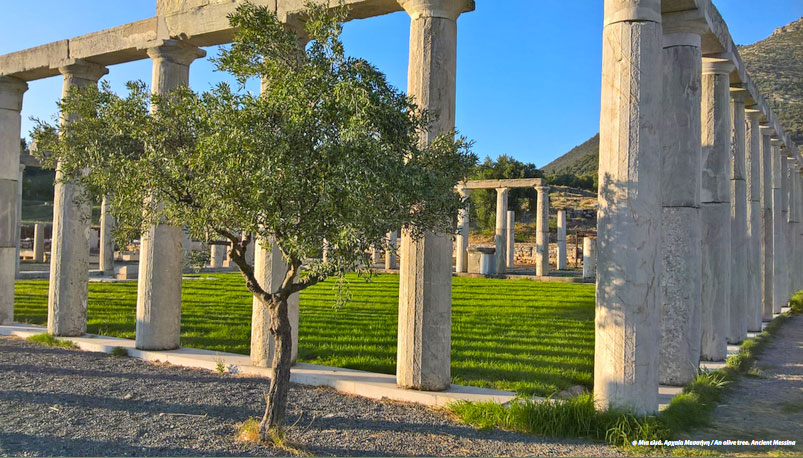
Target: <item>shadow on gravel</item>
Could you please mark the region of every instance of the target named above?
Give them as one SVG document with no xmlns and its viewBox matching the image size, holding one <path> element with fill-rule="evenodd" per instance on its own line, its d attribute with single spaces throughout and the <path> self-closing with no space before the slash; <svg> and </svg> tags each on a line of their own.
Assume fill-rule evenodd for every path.
<svg viewBox="0 0 803 458">
<path fill-rule="evenodd" d="M 105 371 L 92 369 L 73 369 L 64 367 L 44 366 L 38 366 L 27 364 L 18 365 L 6 364 L 0 364 L 1 369 L 21 372 L 66 376 L 73 375 L 83 377 L 116 378 L 140 380 L 146 379 L 169 382 L 202 382 L 234 384 L 251 384 L 255 382 L 268 384 L 269 378 L 223 377 L 219 375 L 204 376 L 195 374 L 186 376 L 166 373 L 161 374 L 140 372 L 134 373 Z M 132 364 L 142 364 L 140 360 L 132 360 Z M 104 354 L 103 359 L 110 358 Z M 32 352 L 19 352 L 23 354 Z M 176 366 L 179 370 L 184 368 Z M 1 347 L 0 351 L 4 351 Z"/>
<path fill-rule="evenodd" d="M 96 441 L 85 439 L 64 438 L 60 437 L 0 432 L 0 453 L 12 456 L 32 455 L 43 456 L 107 456 L 112 449 L 115 455 L 142 456 L 174 456 L 231 455 L 231 450 L 201 450 L 189 448 L 153 447 L 135 447 L 126 445 L 118 441 Z"/>
<path fill-rule="evenodd" d="M 83 409 L 88 407 L 129 412 L 162 413 L 167 414 L 204 415 L 229 420 L 240 420 L 249 416 L 257 416 L 259 412 L 240 406 L 226 406 L 199 404 L 179 404 L 137 399 L 133 398 L 129 400 L 111 397 L 66 393 L 40 393 L 27 391 L 9 390 L 0 390 L 0 401 L 15 401 L 24 403 L 51 406 L 55 404 Z"/>
</svg>

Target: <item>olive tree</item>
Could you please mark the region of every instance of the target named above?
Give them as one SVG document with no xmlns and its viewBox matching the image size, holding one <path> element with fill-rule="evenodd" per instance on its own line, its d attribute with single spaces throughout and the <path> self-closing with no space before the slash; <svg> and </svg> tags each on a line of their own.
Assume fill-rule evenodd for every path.
<svg viewBox="0 0 803 458">
<path fill-rule="evenodd" d="M 346 56 L 339 38 L 345 11 L 308 5 L 303 18 L 303 40 L 266 9 L 245 3 L 229 18 L 236 31 L 234 43 L 216 61 L 219 70 L 231 73 L 241 84 L 252 77 L 262 79 L 262 94 L 256 95 L 223 83 L 200 95 L 183 86 L 164 96 L 151 94 L 142 82 L 131 82 L 124 97 L 113 93 L 107 85 L 70 92 L 59 104 L 62 115 L 69 112 L 71 121 L 60 127 L 40 120 L 32 134 L 41 151 L 50 152 L 44 162 L 61 168 L 64 178 L 81 185 L 87 198 L 113 194 L 109 210 L 117 219 L 116 237 L 121 241 L 136 238 L 147 226 L 158 223 L 182 227 L 195 238 L 222 237 L 231 243 L 231 259 L 241 271 L 246 286 L 271 317 L 270 331 L 275 347 L 267 406 L 260 426 L 263 437 L 284 422 L 289 384 L 292 345 L 287 298 L 321 281 L 370 264 L 369 249 L 387 245 L 385 233 L 405 226 L 414 239 L 429 231 L 453 233 L 457 211 L 465 205 L 453 189 L 477 161 L 467 141 L 451 132 L 427 144 L 421 140 L 433 117 L 416 106 L 413 100 L 387 83 L 385 76 L 367 61 Z M 257 279 L 245 253 L 252 242 L 280 250 L 287 267 L 282 283 L 269 290 Z M 323 244 L 329 247 L 326 262 L 319 257 Z"/>
</svg>

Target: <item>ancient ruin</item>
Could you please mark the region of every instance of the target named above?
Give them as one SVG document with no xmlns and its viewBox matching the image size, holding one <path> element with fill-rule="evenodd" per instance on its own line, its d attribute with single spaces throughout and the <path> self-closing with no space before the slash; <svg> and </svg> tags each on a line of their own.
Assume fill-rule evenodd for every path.
<svg viewBox="0 0 803 458">
<path fill-rule="evenodd" d="M 598 239 L 585 238 L 583 276 L 597 279 L 594 395 L 600 406 L 629 407 L 642 414 L 657 411 L 659 383 L 681 385 L 693 378 L 701 360 L 724 360 L 728 343 L 738 343 L 781 309 L 801 284 L 798 272 L 803 158 L 746 72 L 728 29 L 711 0 L 605 0 L 600 135 Z M 65 89 L 93 85 L 116 64 L 144 59 L 153 60 L 153 90 L 162 93 L 188 82 L 191 62 L 206 55 L 200 47 L 229 43 L 232 33 L 227 17 L 240 2 L 230 0 L 158 0 L 156 17 L 0 56 L 0 325 L 13 321 L 14 280 L 18 262 L 20 199 L 20 113 L 28 81 L 62 75 Z M 438 391 L 450 386 L 452 236 L 432 233 L 417 241 L 401 231 L 397 381 L 399 387 Z M 352 20 L 405 10 L 411 17 L 408 94 L 440 116 L 430 136 L 454 129 L 457 31 L 457 17 L 475 9 L 473 0 L 346 0 Z M 56 186 L 48 309 L 48 332 L 61 336 L 78 336 L 86 331 L 89 236 L 87 209 L 72 202 L 77 189 L 60 183 Z M 139 349 L 168 350 L 179 346 L 182 239 L 182 228 L 158 225 L 144 234 L 139 257 L 136 344 Z M 503 273 L 511 264 L 513 218 L 507 212 L 507 189 L 516 185 L 537 188 L 537 275 L 548 275 L 549 189 L 539 178 L 520 183 L 462 183 L 457 190 L 492 188 L 498 190 L 494 270 Z M 259 344 L 266 328 L 265 317 L 254 307 L 251 356 L 254 365 L 265 366 L 272 350 Z M 468 272 L 468 214 L 460 213 L 455 272 Z M 282 266 L 282 259 L 258 248 L 255 257 L 259 275 L 269 284 Z M 258 5 L 270 5 L 287 24 L 296 21 L 304 2 L 251 0 Z M 113 222 L 103 213 L 101 271 L 113 271 L 109 229 Z M 34 259 L 43 259 L 44 228 L 36 227 Z M 565 256 L 565 213 L 559 217 L 558 246 Z M 226 255 L 214 244 L 214 264 Z M 395 269 L 396 256 L 386 256 L 386 268 Z M 296 297 L 294 332 L 297 341 L 298 302 Z M 566 260 L 559 255 L 558 270 Z"/>
</svg>

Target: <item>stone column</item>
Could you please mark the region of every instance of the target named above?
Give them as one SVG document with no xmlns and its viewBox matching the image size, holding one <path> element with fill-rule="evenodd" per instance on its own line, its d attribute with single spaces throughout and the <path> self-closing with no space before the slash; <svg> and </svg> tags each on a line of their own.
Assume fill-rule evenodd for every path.
<svg viewBox="0 0 803 458">
<path fill-rule="evenodd" d="M 785 159 L 781 154 L 780 149 L 781 141 L 776 138 L 771 138 L 771 147 L 772 187 L 773 240 L 773 281 L 772 286 L 773 296 L 773 314 L 781 313 L 781 308 L 786 305 L 787 301 L 786 293 L 788 289 L 785 280 L 787 276 L 786 268 L 786 250 L 784 234 L 785 216 L 783 212 L 784 203 L 783 192 L 784 171 Z"/>
<path fill-rule="evenodd" d="M 18 186 L 18 170 L 20 153 L 21 113 L 23 95 L 28 87 L 24 81 L 13 77 L 0 76 L 0 325 L 11 323 L 14 316 L 14 300 L 15 262 L 16 246 L 13 234 L 17 218 L 17 204 L 15 198 Z"/>
<path fill-rule="evenodd" d="M 387 270 L 398 269 L 396 257 L 397 237 L 396 231 L 392 231 L 387 233 L 389 248 L 391 249 L 385 251 L 385 269 Z M 464 258 L 468 255 L 464 254 Z M 466 259 L 463 261 L 467 261 Z M 466 262 L 463 264 L 467 264 Z"/>
<path fill-rule="evenodd" d="M 795 257 L 797 253 L 797 241 L 795 236 L 798 217 L 796 207 L 797 192 L 796 163 L 792 157 L 786 156 L 787 192 L 788 201 L 785 207 L 787 211 L 788 218 L 786 226 L 785 236 L 787 245 L 787 259 L 786 268 L 787 276 L 786 280 L 787 286 L 787 298 L 791 298 L 797 290 L 795 283 L 796 281 L 797 261 Z"/>
<path fill-rule="evenodd" d="M 468 209 L 461 209 L 458 214 L 457 228 L 458 230 L 455 241 L 456 245 L 455 270 L 458 273 L 466 273 L 468 268 L 468 255 L 467 251 L 469 242 L 469 214 Z M 459 188 L 458 191 L 465 202 L 468 198 L 468 191 L 464 188 Z M 395 265 L 395 257 L 394 262 Z"/>
<path fill-rule="evenodd" d="M 773 237 L 772 190 L 772 159 L 771 136 L 775 134 L 773 128 L 761 125 L 760 129 L 761 139 L 761 159 L 760 164 L 761 186 L 762 222 L 762 238 L 761 243 L 762 265 L 762 321 L 769 321 L 773 319 Z"/>
<path fill-rule="evenodd" d="M 506 272 L 507 260 L 507 211 L 509 188 L 497 188 L 495 237 L 495 245 L 496 249 L 495 254 L 496 274 L 503 274 Z"/>
<path fill-rule="evenodd" d="M 251 340 L 250 354 L 252 365 L 260 367 L 270 367 L 273 360 L 273 354 L 275 346 L 270 330 L 271 317 L 265 306 L 260 303 L 255 296 L 252 300 Z M 281 251 L 275 243 L 260 241 L 255 248 L 254 269 L 255 277 L 264 290 L 274 292 L 280 287 L 289 267 L 283 260 Z M 296 361 L 298 352 L 299 308 L 299 294 L 295 293 L 288 300 L 288 314 L 291 327 L 292 347 L 291 358 L 294 365 Z"/>
<path fill-rule="evenodd" d="M 746 181 L 747 215 L 748 261 L 746 262 L 747 270 L 748 293 L 747 298 L 747 326 L 749 332 L 760 332 L 762 323 L 762 267 L 762 257 L 761 244 L 762 234 L 761 179 L 760 168 L 761 154 L 760 147 L 761 143 L 760 128 L 759 124 L 761 115 L 759 110 L 747 109 L 746 113 L 747 121 L 745 139 Z"/>
<path fill-rule="evenodd" d="M 544 185 L 540 185 L 535 187 L 537 194 L 536 229 L 536 276 L 549 276 L 549 186 Z"/>
<path fill-rule="evenodd" d="M 104 196 L 101 204 L 100 227 L 100 240 L 99 267 L 104 275 L 113 275 L 114 271 L 114 244 L 113 231 L 115 223 L 115 218 L 110 214 L 109 207 L 108 196 Z"/>
<path fill-rule="evenodd" d="M 604 7 L 600 131 L 598 241 L 598 267 L 595 324 L 594 398 L 599 407 L 628 408 L 639 414 L 655 412 L 658 407 L 658 274 L 660 267 L 658 253 L 661 225 L 661 162 L 659 130 L 661 125 L 662 95 L 662 33 L 660 0 L 606 0 Z M 624 246 L 640 248 L 625 250 Z"/>
<path fill-rule="evenodd" d="M 701 322 L 701 275 L 702 261 L 700 247 L 702 238 L 700 208 L 701 164 L 701 145 L 699 137 L 701 130 L 701 37 L 688 22 L 668 24 L 666 14 L 664 20 L 663 55 L 663 101 L 661 139 L 661 212 L 659 301 L 660 327 L 659 382 L 668 385 L 685 385 L 696 377 L 699 363 L 702 331 Z"/>
<path fill-rule="evenodd" d="M 418 240 L 411 239 L 409 229 L 402 232 L 400 276 L 397 360 L 397 384 L 401 387 L 425 390 L 444 390 L 450 386 L 452 240 L 450 234 L 426 234 Z M 438 117 L 420 140 L 427 143 L 441 133 L 450 132 L 454 129 L 456 83 L 456 65 L 457 17 L 463 12 L 472 10 L 474 6 L 471 0 L 398 0 L 411 17 L 408 77 L 408 93 L 420 107 L 430 110 Z"/>
<path fill-rule="evenodd" d="M 16 197 L 17 211 L 16 209 L 15 234 L 16 241 L 15 250 L 16 250 L 15 257 L 15 274 L 19 274 L 20 270 L 20 255 L 21 233 L 22 203 L 23 176 L 25 167 L 27 167 L 23 164 L 19 164 L 19 175 L 17 183 L 18 185 Z"/>
<path fill-rule="evenodd" d="M 371 260 L 372 265 L 383 263 L 384 251 L 381 247 L 373 247 L 371 252 L 372 256 L 372 262 Z"/>
<path fill-rule="evenodd" d="M 585 236 L 583 244 L 583 279 L 589 279 L 596 278 L 596 245 L 597 239 Z"/>
<path fill-rule="evenodd" d="M 182 246 L 183 232 L 182 228 L 160 224 L 149 227 L 142 236 L 138 277 L 136 337 L 136 348 L 146 350 L 165 350 L 178 348 L 180 339 L 181 293 L 182 269 Z M 189 83 L 189 66 L 192 61 L 206 55 L 204 51 L 186 42 L 175 40 L 165 40 L 148 49 L 147 52 L 153 62 L 152 89 L 156 94 L 164 94 Z"/>
<path fill-rule="evenodd" d="M 566 210 L 558 210 L 557 215 L 557 259 L 556 266 L 558 270 L 563 270 L 567 268 L 567 258 L 566 235 Z"/>
<path fill-rule="evenodd" d="M 226 245 L 220 244 L 221 241 L 216 241 L 210 245 L 210 268 L 222 268 L 224 265 L 224 260 L 226 256 Z"/>
<path fill-rule="evenodd" d="M 735 344 L 740 343 L 747 338 L 748 318 L 748 305 L 749 287 L 747 267 L 749 260 L 748 254 L 749 246 L 747 232 L 747 194 L 745 154 L 746 144 L 745 103 L 746 89 L 730 89 L 731 98 L 731 188 L 731 282 L 729 306 L 730 323 L 727 338 L 728 343 Z"/>
<path fill-rule="evenodd" d="M 796 240 L 794 260 L 796 260 L 795 271 L 795 279 L 794 283 L 796 291 L 803 288 L 803 257 L 801 253 L 803 245 L 803 165 L 797 165 L 794 175 L 797 183 L 797 198 L 795 202 L 797 206 L 797 217 L 798 222 L 794 236 Z"/>
<path fill-rule="evenodd" d="M 255 248 L 256 242 L 252 237 L 251 243 L 247 246 L 245 256 L 245 262 L 248 264 L 253 266 L 255 261 Z M 247 233 L 243 233 L 241 239 L 244 240 L 246 239 L 248 235 Z"/>
<path fill-rule="evenodd" d="M 507 244 L 506 249 L 506 268 L 512 268 L 515 264 L 515 211 L 508 211 L 506 217 L 506 240 Z"/>
<path fill-rule="evenodd" d="M 86 332 L 88 288 L 89 254 L 90 206 L 88 201 L 83 194 L 83 190 L 76 184 L 62 182 L 63 175 L 57 165 L 55 188 L 48 302 L 48 333 L 57 336 L 80 336 Z M 83 60 L 71 60 L 58 69 L 64 78 L 62 97 L 67 96 L 71 88 L 84 88 L 96 85 L 98 80 L 109 71 L 105 67 Z M 61 124 L 65 124 L 71 119 L 72 115 L 62 114 Z"/>
<path fill-rule="evenodd" d="M 36 223 L 34 227 L 33 255 L 33 261 L 36 263 L 44 263 L 44 226 L 40 223 Z"/>
<path fill-rule="evenodd" d="M 734 67 L 729 61 L 720 59 L 704 59 L 702 70 L 702 104 L 701 109 L 702 131 L 702 172 L 701 195 L 702 255 L 702 337 L 701 360 L 722 361 L 727 355 L 727 338 L 730 320 L 729 312 L 731 255 L 730 190 L 731 122 L 729 84 L 729 75 Z"/>
</svg>

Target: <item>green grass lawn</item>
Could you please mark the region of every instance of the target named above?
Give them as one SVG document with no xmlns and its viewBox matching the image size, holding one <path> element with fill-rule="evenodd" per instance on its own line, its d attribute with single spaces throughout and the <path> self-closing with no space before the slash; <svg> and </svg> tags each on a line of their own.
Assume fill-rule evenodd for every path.
<svg viewBox="0 0 803 458">
<path fill-rule="evenodd" d="M 592 388 L 594 323 L 594 285 L 455 277 L 453 281 L 452 342 L 452 383 L 517 391 L 523 394 L 548 395 L 576 384 Z M 398 275 L 383 274 L 368 282 L 349 275 L 351 300 L 341 308 L 334 308 L 335 282 L 327 281 L 301 293 L 299 359 L 305 362 L 395 374 L 398 291 Z M 251 299 L 239 274 L 211 274 L 183 282 L 181 345 L 244 354 L 249 353 Z M 88 332 L 134 339 L 135 322 L 136 282 L 121 283 L 89 283 Z M 40 324 L 46 324 L 47 280 L 16 281 L 16 321 Z"/>
</svg>

